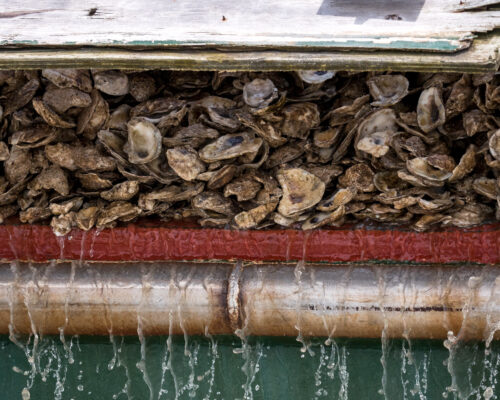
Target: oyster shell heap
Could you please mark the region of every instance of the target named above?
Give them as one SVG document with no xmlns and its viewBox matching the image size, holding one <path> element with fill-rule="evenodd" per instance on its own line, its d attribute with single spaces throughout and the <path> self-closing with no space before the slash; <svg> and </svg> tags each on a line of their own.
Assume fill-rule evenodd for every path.
<svg viewBox="0 0 500 400">
<path fill-rule="evenodd" d="M 500 218 L 500 76 L 491 73 L 482 75 L 452 74 L 353 73 L 333 71 L 310 71 L 274 73 L 192 72 L 47 69 L 40 71 L 0 71 L 0 221 L 17 214 L 21 222 L 49 221 L 56 235 L 65 235 L 73 229 L 107 228 L 148 215 L 164 220 L 194 218 L 204 227 L 264 228 L 274 225 L 311 229 L 359 221 L 369 221 L 405 225 L 421 231 L 440 224 L 468 227 Z"/>
</svg>

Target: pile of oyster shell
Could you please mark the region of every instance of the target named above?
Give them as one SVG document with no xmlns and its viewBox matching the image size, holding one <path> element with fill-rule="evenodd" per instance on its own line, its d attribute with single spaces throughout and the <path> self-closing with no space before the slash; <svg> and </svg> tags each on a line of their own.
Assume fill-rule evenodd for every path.
<svg viewBox="0 0 500 400">
<path fill-rule="evenodd" d="M 49 220 L 55 234 L 64 235 L 72 229 L 106 228 L 149 215 L 162 220 L 194 218 L 204 227 L 232 227 L 245 229 L 281 226 L 309 229 L 355 222 L 373 221 L 408 226 L 420 231 L 438 225 L 469 227 L 500 218 L 500 77 L 492 73 L 480 75 L 429 73 L 356 73 L 325 71 L 254 73 L 46 69 L 41 71 L 0 71 L 0 221 L 17 214 L 23 224 Z"/>
</svg>

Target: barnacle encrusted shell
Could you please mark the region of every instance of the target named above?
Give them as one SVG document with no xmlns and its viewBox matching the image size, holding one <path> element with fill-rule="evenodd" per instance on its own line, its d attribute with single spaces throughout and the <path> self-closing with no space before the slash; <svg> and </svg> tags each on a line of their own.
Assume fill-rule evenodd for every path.
<svg viewBox="0 0 500 400">
<path fill-rule="evenodd" d="M 245 103 L 249 106 L 253 108 L 261 108 L 266 107 L 273 101 L 278 97 L 278 91 L 273 82 L 269 79 L 263 79 L 257 78 L 252 81 L 246 84 L 243 89 L 243 99 Z"/>
<path fill-rule="evenodd" d="M 324 182 L 314 175 L 300 168 L 280 169 L 276 176 L 279 183 L 283 191 L 283 195 L 278 207 L 279 213 L 285 217 L 289 217 L 309 209 L 319 203 L 325 191 L 325 186 Z"/>
<path fill-rule="evenodd" d="M 444 124 L 446 119 L 445 108 L 442 101 L 441 94 L 438 88 L 434 87 L 430 87 L 422 92 L 419 98 L 417 108 L 417 119 L 419 127 L 426 133 L 430 132 L 440 126 Z"/>
<path fill-rule="evenodd" d="M 146 164 L 156 159 L 160 155 L 162 147 L 162 138 L 159 129 L 152 123 L 142 119 L 133 119 L 127 124 L 128 130 L 128 140 L 124 147 L 124 151 L 128 154 L 128 160 L 134 164 Z"/>
</svg>

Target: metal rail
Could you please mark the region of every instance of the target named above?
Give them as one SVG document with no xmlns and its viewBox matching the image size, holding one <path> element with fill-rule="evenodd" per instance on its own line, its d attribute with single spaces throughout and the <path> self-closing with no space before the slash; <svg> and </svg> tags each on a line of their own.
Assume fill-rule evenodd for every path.
<svg viewBox="0 0 500 400">
<path fill-rule="evenodd" d="M 461 339 L 491 339 L 500 325 L 500 266 L 377 265 L 220 263 L 169 262 L 159 263 L 66 263 L 36 264 L 15 262 L 0 264 L 0 333 L 16 333 L 58 334 L 61 330 L 68 334 L 137 334 L 139 328 L 146 335 L 169 334 L 229 334 L 291 336 L 374 337 L 445 338 L 450 331 Z"/>
</svg>

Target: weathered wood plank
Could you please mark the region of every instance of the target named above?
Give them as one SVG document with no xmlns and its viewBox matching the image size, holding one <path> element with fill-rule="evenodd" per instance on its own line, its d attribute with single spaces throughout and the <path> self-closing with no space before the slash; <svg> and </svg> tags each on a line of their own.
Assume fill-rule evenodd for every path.
<svg viewBox="0 0 500 400">
<path fill-rule="evenodd" d="M 135 46 L 168 48 L 183 47 L 236 47 L 248 49 L 277 48 L 319 48 L 327 50 L 342 49 L 386 49 L 454 52 L 470 46 L 474 33 L 489 31 L 500 26 L 500 11 L 478 11 L 452 12 L 460 4 L 459 0 L 222 0 L 151 0 L 147 2 L 123 0 L 80 1 L 72 0 L 48 0 L 28 1 L 14 0 L 3 2 L 0 14 L 0 45 L 9 47 L 29 45 L 48 46 Z"/>
<path fill-rule="evenodd" d="M 326 70 L 350 70 L 439 71 L 479 73 L 498 70 L 500 60 L 498 52 L 500 45 L 500 35 L 490 34 L 476 40 L 469 49 L 456 53 L 432 53 L 387 51 L 357 52 L 326 51 L 318 52 L 276 51 L 244 51 L 190 50 L 135 50 L 120 48 L 95 48 L 37 49 L 0 49 L 0 69 L 16 68 L 20 69 L 57 68 L 103 68 L 138 69 L 214 70 L 296 70 L 303 69 Z"/>
<path fill-rule="evenodd" d="M 496 0 L 462 0 L 454 8 L 457 11 L 463 11 L 476 9 L 482 7 L 488 6 L 499 5 L 500 1 Z"/>
</svg>

